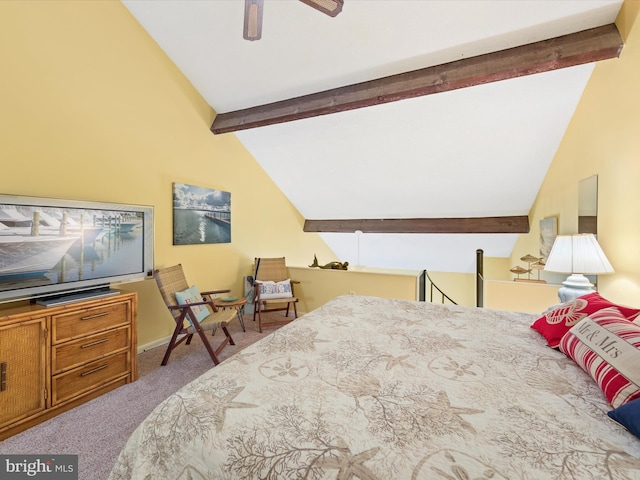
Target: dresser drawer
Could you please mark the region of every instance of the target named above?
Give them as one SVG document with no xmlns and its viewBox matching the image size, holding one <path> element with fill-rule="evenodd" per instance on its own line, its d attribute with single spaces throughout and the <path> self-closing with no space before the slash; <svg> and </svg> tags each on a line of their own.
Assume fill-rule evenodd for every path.
<svg viewBox="0 0 640 480">
<path fill-rule="evenodd" d="M 56 374 L 69 369 L 106 356 L 117 352 L 121 350 L 130 348 L 130 327 L 126 326 L 82 338 L 74 341 L 56 345 L 52 347 L 52 374 Z"/>
<path fill-rule="evenodd" d="M 52 405 L 55 405 L 64 401 L 75 397 L 99 387 L 116 378 L 129 375 L 130 354 L 129 350 L 121 353 L 98 360 L 72 370 L 56 375 L 52 376 L 52 390 L 53 394 Z"/>
<path fill-rule="evenodd" d="M 65 341 L 103 331 L 117 326 L 129 324 L 128 302 L 120 302 L 73 312 L 66 314 L 54 315 L 52 318 L 52 343 L 55 344 Z"/>
</svg>

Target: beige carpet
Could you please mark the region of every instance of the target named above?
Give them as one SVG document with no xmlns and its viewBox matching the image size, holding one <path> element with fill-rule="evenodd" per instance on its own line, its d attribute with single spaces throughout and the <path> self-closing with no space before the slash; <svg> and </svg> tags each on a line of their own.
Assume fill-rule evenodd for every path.
<svg viewBox="0 0 640 480">
<path fill-rule="evenodd" d="M 182 345 L 172 352 L 168 365 L 161 367 L 160 363 L 165 352 L 165 346 L 155 348 L 138 355 L 138 380 L 115 390 L 21 433 L 0 442 L 0 454 L 78 454 L 79 480 L 102 480 L 106 479 L 120 451 L 135 428 L 159 403 L 184 385 L 211 368 L 213 364 L 200 339 L 194 337 L 191 345 Z M 277 329 L 277 327 L 266 327 L 261 335 L 257 330 L 257 324 L 247 315 L 245 320 L 247 331 L 243 333 L 236 318 L 231 324 L 229 330 L 236 346 L 227 345 L 220 354 L 220 360 L 225 359 Z M 219 329 L 214 338 L 215 346 L 223 334 Z"/>
</svg>

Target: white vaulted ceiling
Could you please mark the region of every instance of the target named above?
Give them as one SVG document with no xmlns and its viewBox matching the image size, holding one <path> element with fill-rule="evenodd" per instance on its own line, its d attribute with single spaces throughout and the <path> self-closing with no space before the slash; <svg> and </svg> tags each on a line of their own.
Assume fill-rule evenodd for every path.
<svg viewBox="0 0 640 480">
<path fill-rule="evenodd" d="M 306 219 L 410 218 L 473 217 L 527 215 L 593 69 L 593 63 L 393 103 L 236 132 L 240 140 Z M 242 39 L 244 4 L 241 0 L 122 0 L 128 9 L 219 114 L 518 46 L 615 22 L 622 0 L 345 0 L 343 11 L 333 19 L 295 0 L 265 0 L 262 39 L 253 43 Z M 367 266 L 464 272 L 473 272 L 476 248 L 483 248 L 486 256 L 508 257 L 518 236 L 514 234 L 365 234 L 359 236 L 359 264 Z M 358 236 L 354 233 L 325 233 L 321 235 L 336 254 L 338 260 L 358 264 Z"/>
</svg>

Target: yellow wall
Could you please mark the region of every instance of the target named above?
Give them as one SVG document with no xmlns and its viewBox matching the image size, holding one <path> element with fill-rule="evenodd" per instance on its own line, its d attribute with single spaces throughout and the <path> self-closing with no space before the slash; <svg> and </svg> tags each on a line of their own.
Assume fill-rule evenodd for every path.
<svg viewBox="0 0 640 480">
<path fill-rule="evenodd" d="M 294 287 L 295 296 L 300 298 L 299 307 L 299 312 L 308 312 L 321 306 L 334 297 L 347 294 L 353 294 L 412 300 L 418 300 L 419 277 L 422 271 L 408 271 L 368 268 L 352 269 L 345 271 L 337 270 L 290 266 L 288 270 L 292 279 L 298 282 Z"/>
<path fill-rule="evenodd" d="M 512 266 L 510 263 L 510 258 L 494 257 L 485 257 L 483 271 L 485 279 L 506 280 L 511 280 L 515 277 L 509 270 Z"/>
<path fill-rule="evenodd" d="M 0 2 L 0 136 L 0 193 L 153 205 L 155 209 L 155 266 L 160 267 L 182 262 L 189 280 L 203 288 L 231 288 L 239 294 L 242 290 L 241 276 L 249 273 L 254 256 L 284 256 L 293 263 L 304 264 L 314 252 L 325 258 L 336 257 L 316 234 L 302 233 L 303 219 L 233 134 L 214 136 L 209 130 L 215 113 L 119 1 L 20 1 L 4 0 Z M 232 192 L 232 244 L 172 246 L 172 181 Z M 125 285 L 125 289 L 139 292 L 138 341 L 142 345 L 170 335 L 173 323 L 152 280 Z"/>
<path fill-rule="evenodd" d="M 511 263 L 515 266 L 524 254 L 538 251 L 539 221 L 545 217 L 558 216 L 558 229 L 561 234 L 577 233 L 578 182 L 594 174 L 598 174 L 598 240 L 616 271 L 615 275 L 599 276 L 599 291 L 612 301 L 640 307 L 640 189 L 638 184 L 640 174 L 640 73 L 640 0 L 626 0 L 616 22 L 624 40 L 625 44 L 620 58 L 603 61 L 596 65 L 576 111 L 547 174 L 530 214 L 531 233 L 520 237 L 512 254 Z"/>
<path fill-rule="evenodd" d="M 559 303 L 558 296 L 558 286 L 553 284 L 547 284 L 507 281 L 491 280 L 489 279 L 484 282 L 484 308 L 525 312 L 540 314 L 550 307 Z"/>
</svg>

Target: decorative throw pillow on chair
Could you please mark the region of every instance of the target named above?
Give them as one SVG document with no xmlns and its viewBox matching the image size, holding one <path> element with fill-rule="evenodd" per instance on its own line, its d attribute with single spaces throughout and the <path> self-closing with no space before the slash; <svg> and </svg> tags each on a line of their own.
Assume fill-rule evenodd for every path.
<svg viewBox="0 0 640 480">
<path fill-rule="evenodd" d="M 261 281 L 259 285 L 260 287 L 260 300 L 279 299 L 292 298 L 292 292 L 290 279 L 287 279 L 279 282 L 267 281 Z"/>
<path fill-rule="evenodd" d="M 196 285 L 193 286 L 183 291 L 175 293 L 176 302 L 181 305 L 202 302 L 204 301 Z M 199 322 L 201 322 L 209 316 L 210 312 L 206 305 L 196 305 L 191 308 Z M 186 315 L 191 322 L 190 314 Z"/>
</svg>

